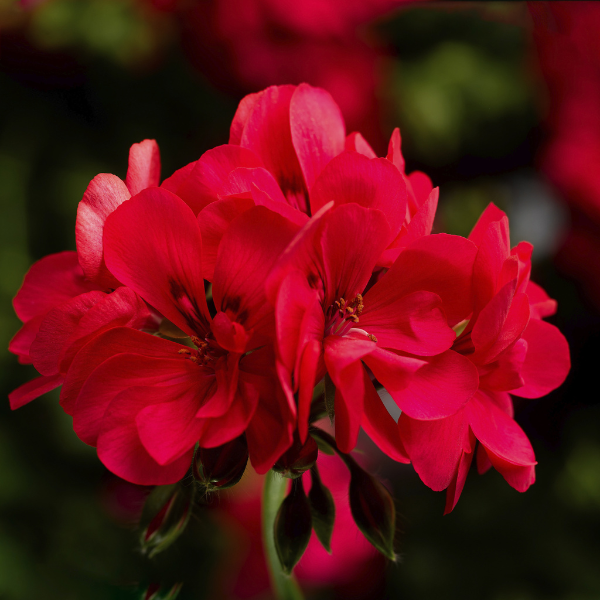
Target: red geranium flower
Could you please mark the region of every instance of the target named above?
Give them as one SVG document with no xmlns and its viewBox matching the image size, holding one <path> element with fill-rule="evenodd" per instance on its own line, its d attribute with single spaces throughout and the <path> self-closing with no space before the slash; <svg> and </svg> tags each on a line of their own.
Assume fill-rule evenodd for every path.
<svg viewBox="0 0 600 600">
<path fill-rule="evenodd" d="M 246 431 L 251 459 L 256 469 L 265 472 L 291 442 L 295 406 L 289 406 L 273 381 L 269 342 L 273 329 L 273 312 L 265 300 L 263 288 L 264 274 L 298 229 L 279 215 L 258 206 L 234 220 L 220 246 L 212 295 L 218 312 L 212 319 L 208 311 L 202 274 L 202 238 L 196 217 L 185 203 L 168 191 L 156 188 L 143 191 L 113 212 L 105 223 L 104 252 L 109 271 L 167 318 L 193 342 L 190 347 L 126 328 L 113 329 L 92 341 L 76 357 L 63 388 L 62 402 L 73 407 L 74 429 L 84 441 L 97 446 L 99 457 L 110 470 L 127 480 L 141 484 L 160 484 L 176 482 L 186 473 L 196 441 L 203 447 L 220 446 Z"/>
<path fill-rule="evenodd" d="M 299 233 L 276 264 L 267 282 L 267 294 L 275 309 L 277 329 L 277 367 L 281 382 L 290 402 L 298 392 L 298 426 L 302 440 L 307 436 L 309 409 L 314 385 L 328 372 L 336 387 L 335 406 L 337 444 L 344 453 L 353 449 L 361 424 L 378 445 L 393 458 L 407 462 L 394 422 L 381 403 L 362 361 L 390 393 L 402 410 L 418 418 L 435 419 L 453 414 L 463 406 L 476 389 L 477 373 L 470 361 L 449 349 L 456 336 L 447 324 L 458 322 L 470 309 L 461 292 L 470 286 L 476 247 L 462 237 L 442 235 L 423 237 L 403 252 L 389 271 L 372 288 L 366 289 L 375 264 L 392 237 L 387 219 L 381 211 L 349 203 L 329 209 L 327 205 Z M 441 307 L 443 299 L 447 306 L 446 315 Z"/>
<path fill-rule="evenodd" d="M 525 491 L 535 480 L 535 457 L 529 440 L 513 418 L 513 407 L 509 393 L 526 398 L 536 398 L 544 395 L 562 384 L 570 368 L 569 350 L 566 340 L 556 327 L 540 319 L 555 313 L 556 305 L 540 287 L 529 281 L 532 246 L 524 241 L 510 251 L 508 221 L 504 213 L 491 204 L 484 213 L 469 237 L 479 247 L 473 270 L 473 313 L 464 330 L 453 343 L 453 350 L 468 358 L 478 370 L 480 388 L 463 408 L 447 418 L 433 421 L 418 420 L 405 412 L 400 416 L 399 425 L 401 436 L 416 471 L 427 485 L 437 491 L 447 489 L 446 513 L 454 508 L 463 488 L 475 448 L 475 441 L 479 440 L 477 462 L 479 471 L 483 472 L 493 465 L 516 490 Z"/>
</svg>

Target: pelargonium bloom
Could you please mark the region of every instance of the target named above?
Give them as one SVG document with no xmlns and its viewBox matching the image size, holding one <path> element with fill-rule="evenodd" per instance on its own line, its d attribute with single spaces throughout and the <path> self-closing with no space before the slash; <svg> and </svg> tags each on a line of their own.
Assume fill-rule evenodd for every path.
<svg viewBox="0 0 600 600">
<path fill-rule="evenodd" d="M 97 446 L 99 457 L 110 470 L 133 483 L 160 484 L 177 482 L 188 470 L 195 443 L 205 447 L 220 446 L 246 431 L 251 459 L 256 469 L 266 471 L 291 442 L 295 408 L 279 397 L 270 356 L 270 339 L 274 327 L 273 312 L 264 297 L 264 274 L 298 229 L 279 215 L 258 206 L 233 221 L 220 246 L 212 293 L 217 312 L 212 319 L 207 306 L 202 272 L 202 238 L 196 216 L 184 202 L 167 190 L 155 188 L 146 190 L 120 206 L 107 218 L 104 229 L 104 256 L 111 273 L 150 304 L 191 340 L 188 346 L 127 328 L 113 329 L 94 339 L 79 352 L 69 371 L 61 398 L 64 404 L 72 407 L 75 431 L 85 442 Z"/>
<path fill-rule="evenodd" d="M 479 389 L 460 411 L 444 419 L 423 421 L 405 412 L 400 416 L 399 426 L 403 441 L 416 471 L 428 486 L 437 491 L 447 489 L 446 513 L 453 509 L 462 491 L 478 439 L 477 464 L 481 473 L 493 465 L 513 488 L 524 492 L 535 480 L 535 456 L 528 438 L 513 418 L 514 412 L 510 394 L 527 398 L 536 398 L 546 394 L 562 384 L 570 368 L 568 343 L 557 328 L 541 319 L 554 313 L 557 305 L 539 286 L 530 281 L 532 246 L 524 241 L 510 250 L 507 216 L 492 204 L 486 210 L 469 236 L 478 248 L 473 270 L 473 314 L 452 347 L 454 351 L 469 359 L 478 371 Z"/>
<path fill-rule="evenodd" d="M 328 204 L 299 233 L 277 262 L 267 282 L 267 294 L 275 309 L 277 332 L 277 367 L 281 382 L 290 402 L 298 394 L 298 425 L 301 439 L 307 435 L 309 410 L 314 386 L 327 372 L 336 386 L 335 404 L 336 440 L 341 451 L 348 452 L 353 449 L 361 425 L 383 450 L 397 460 L 407 461 L 394 421 L 381 403 L 363 362 L 390 393 L 402 411 L 421 419 L 436 419 L 454 414 L 461 409 L 477 387 L 477 372 L 468 359 L 450 350 L 456 336 L 447 323 L 455 324 L 470 311 L 459 292 L 469 287 L 476 248 L 471 242 L 457 236 L 439 235 L 420 238 L 402 254 L 389 271 L 371 289 L 367 288 L 375 264 L 391 238 L 387 219 L 381 211 L 349 203 L 332 208 Z"/>
</svg>

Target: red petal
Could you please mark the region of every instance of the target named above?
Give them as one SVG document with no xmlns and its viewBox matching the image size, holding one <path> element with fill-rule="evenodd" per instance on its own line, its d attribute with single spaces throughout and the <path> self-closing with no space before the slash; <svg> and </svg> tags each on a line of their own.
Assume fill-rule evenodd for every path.
<svg viewBox="0 0 600 600">
<path fill-rule="evenodd" d="M 72 250 L 47 256 L 34 263 L 26 274 L 22 285 L 13 301 L 13 306 L 18 317 L 25 322 L 37 316 L 42 315 L 59 305 L 83 293 L 96 289 L 96 286 L 85 280 L 83 271 L 79 265 L 78 254 Z"/>
<path fill-rule="evenodd" d="M 532 319 L 541 319 L 555 314 L 557 309 L 557 302 L 549 297 L 547 293 L 538 285 L 531 281 L 529 281 L 525 291 L 529 299 Z"/>
<path fill-rule="evenodd" d="M 238 390 L 239 370 L 239 365 L 240 355 L 229 353 L 217 361 L 214 367 L 214 373 L 216 377 L 216 388 L 213 393 L 205 393 L 203 396 L 204 400 L 200 404 L 195 415 L 198 418 L 217 418 L 227 414 L 234 402 Z"/>
<path fill-rule="evenodd" d="M 326 308 L 341 297 L 349 301 L 359 293 L 363 292 L 369 280 L 377 260 L 388 240 L 388 227 L 382 211 L 362 208 L 356 204 L 347 204 L 333 208 L 322 216 L 323 228 L 320 242 L 321 250 L 320 260 L 322 268 L 325 296 L 323 304 Z M 308 262 L 310 255 L 308 249 L 304 248 L 305 255 L 302 259 Z"/>
<path fill-rule="evenodd" d="M 530 465 L 520 466 L 504 460 L 491 452 L 486 447 L 486 452 L 492 465 L 501 473 L 509 485 L 520 492 L 525 492 L 535 481 L 535 465 Z"/>
<path fill-rule="evenodd" d="M 521 373 L 525 386 L 511 390 L 512 394 L 527 398 L 536 398 L 544 395 L 560 386 L 564 381 L 570 369 L 570 356 L 568 343 L 562 334 L 555 326 L 537 319 L 531 319 L 523 334 L 523 338 L 527 343 L 527 352 Z"/>
<path fill-rule="evenodd" d="M 131 146 L 129 154 L 129 164 L 125 182 L 128 189 L 132 196 L 147 188 L 159 185 L 161 168 L 159 148 L 155 140 L 148 139 Z"/>
<path fill-rule="evenodd" d="M 245 125 L 241 139 L 240 145 L 251 150 L 262 159 L 264 165 L 274 176 L 287 199 L 289 204 L 303 212 L 308 212 L 307 186 L 292 141 L 292 136 L 290 124 L 290 104 L 292 96 L 295 90 L 295 86 L 269 86 L 257 99 Z"/>
<path fill-rule="evenodd" d="M 188 206 L 175 195 L 161 188 L 148 188 L 122 206 L 108 218 L 105 228 L 105 255 L 112 272 L 124 283 L 186 333 L 203 337 L 208 331 L 209 316 L 206 302 L 202 272 L 202 240 L 196 218 Z"/>
<path fill-rule="evenodd" d="M 357 152 L 371 159 L 373 158 L 377 158 L 377 154 L 375 152 L 361 134 L 357 132 L 354 132 L 347 136 L 345 143 L 345 150 Z"/>
<path fill-rule="evenodd" d="M 481 311 L 473 328 L 471 336 L 476 352 L 470 357 L 476 364 L 485 364 L 494 361 L 499 354 L 520 338 L 529 320 L 529 302 L 526 294 L 517 294 L 512 297 L 516 279 L 505 285 L 485 308 Z"/>
<path fill-rule="evenodd" d="M 76 239 L 79 261 L 86 276 L 91 280 L 103 287 L 117 287 L 118 281 L 107 269 L 103 256 L 103 230 L 106 219 L 116 208 L 129 199 L 131 195 L 125 183 L 113 174 L 100 174 L 93 179 L 88 186 L 81 201 L 78 206 L 76 224 Z"/>
<path fill-rule="evenodd" d="M 419 359 L 401 356 L 379 348 L 363 359 L 398 405 L 400 409 L 412 418 L 426 420 L 443 418 L 454 414 L 465 405 L 477 389 L 478 383 L 477 369 L 468 359 L 450 350 L 429 359 Z"/>
<path fill-rule="evenodd" d="M 468 427 L 463 409 L 452 417 L 431 421 L 422 421 L 410 418 L 405 414 L 401 414 L 398 424 L 401 437 L 415 470 L 426 485 L 435 491 L 441 491 L 447 488 L 455 477 L 464 447 L 464 442 Z"/>
<path fill-rule="evenodd" d="M 475 437 L 469 428 L 469 444 L 471 447 L 471 451 L 466 451 L 463 449 L 460 460 L 458 465 L 456 474 L 447 490 L 446 497 L 446 502 L 444 514 L 449 514 L 455 507 L 461 495 L 471 464 L 473 456 L 473 450 L 475 446 Z"/>
<path fill-rule="evenodd" d="M 225 232 L 231 223 L 236 217 L 255 205 L 251 198 L 242 198 L 232 197 L 215 201 L 204 208 L 198 216 L 198 220 L 203 244 L 202 251 L 202 261 L 204 278 L 210 281 L 214 280 L 214 270 L 219 246 Z"/>
<path fill-rule="evenodd" d="M 139 485 L 163 485 L 175 483 L 183 477 L 190 466 L 193 448 L 168 466 L 160 466 L 146 451 L 139 438 L 135 418 L 139 411 L 145 407 L 156 392 L 152 387 L 137 387 L 124 391 L 112 401 L 103 420 L 101 433 L 98 438 L 98 456 L 107 468 L 121 478 Z"/>
<path fill-rule="evenodd" d="M 445 314 L 451 327 L 472 313 L 471 282 L 473 264 L 477 250 L 471 242 L 461 237 L 443 234 L 425 236 L 415 241 L 401 253 L 386 275 L 379 280 L 368 294 L 376 294 L 380 297 L 401 297 L 419 291 L 429 291 L 441 297 Z"/>
<path fill-rule="evenodd" d="M 247 428 L 246 435 L 248 444 L 250 459 L 255 470 L 261 474 L 266 473 L 286 450 L 291 446 L 295 427 L 295 415 L 291 412 L 280 388 L 274 386 L 271 394 L 262 395 L 252 419 Z"/>
<path fill-rule="evenodd" d="M 286 200 L 277 182 L 268 170 L 262 167 L 250 168 L 244 168 L 240 167 L 235 169 L 230 173 L 227 181 L 221 189 L 220 196 L 225 197 L 232 195 L 237 195 L 246 193 L 251 194 L 254 185 L 264 192 L 275 202 L 280 202 L 286 205 Z"/>
<path fill-rule="evenodd" d="M 467 406 L 467 418 L 476 437 L 486 448 L 493 464 L 491 453 L 500 459 L 513 465 L 524 466 L 531 466 L 536 464 L 532 447 L 527 437 L 517 423 L 488 398 L 484 392 L 478 391 Z"/>
<path fill-rule="evenodd" d="M 82 316 L 76 328 L 69 337 L 62 353 L 59 368 L 61 372 L 66 373 L 74 357 L 79 350 L 94 337 L 111 328 L 123 326 L 138 329 L 148 328 L 151 318 L 150 312 L 141 298 L 127 287 L 121 287 L 99 301 Z"/>
<path fill-rule="evenodd" d="M 521 387 L 524 383 L 521 374 L 523 365 L 527 352 L 527 344 L 523 339 L 519 339 L 516 343 L 501 354 L 496 361 L 484 367 L 480 368 L 480 388 L 485 390 L 506 391 Z"/>
<path fill-rule="evenodd" d="M 483 242 L 489 226 L 493 223 L 502 221 L 506 216 L 506 214 L 492 203 L 490 203 L 480 217 L 470 234 L 469 239 L 479 247 Z"/>
<path fill-rule="evenodd" d="M 443 311 L 441 298 L 434 293 L 421 291 L 399 297 L 390 294 L 380 285 L 375 285 L 366 295 L 364 300 L 365 308 L 359 319 L 359 326 L 375 336 L 379 347 L 390 348 L 417 355 L 435 355 L 449 349 L 455 340 L 455 332 L 448 326 L 446 316 Z"/>
<path fill-rule="evenodd" d="M 314 88 L 306 84 L 300 84 L 293 93 L 290 103 L 290 122 L 292 142 L 301 167 L 308 190 L 311 190 L 314 183 L 329 161 L 344 150 L 345 140 L 345 126 L 340 109 L 328 92 L 320 88 Z"/>
<path fill-rule="evenodd" d="M 363 340 L 350 339 L 332 335 L 327 337 L 324 344 L 325 356 L 325 363 L 332 380 L 336 387 L 335 402 L 335 413 L 336 441 L 341 452 L 349 452 L 355 447 L 360 426 L 363 419 L 365 390 L 364 369 L 360 361 L 377 348 L 372 341 L 367 339 Z"/>
<path fill-rule="evenodd" d="M 284 217 L 293 223 L 301 227 L 307 223 L 309 219 L 308 215 L 300 211 L 288 204 L 273 200 L 267 193 L 260 189 L 254 184 L 251 192 L 252 198 L 257 206 L 263 206 Z"/>
<path fill-rule="evenodd" d="M 492 467 L 492 463 L 490 461 L 485 448 L 483 445 L 479 444 L 477 448 L 476 458 L 477 466 L 477 472 L 481 475 L 488 471 Z"/>
<path fill-rule="evenodd" d="M 504 282 L 500 284 L 500 277 L 506 260 L 510 254 L 508 220 L 505 216 L 501 221 L 490 224 L 479 247 L 473 268 L 473 285 L 475 300 L 475 310 L 479 310 L 489 302 L 494 295 L 506 282 L 506 276 Z"/>
<path fill-rule="evenodd" d="M 39 332 L 30 349 L 30 355 L 34 365 L 39 372 L 44 375 L 56 375 L 59 371 L 59 361 L 70 337 L 76 330 L 82 317 L 96 304 L 108 296 L 103 292 L 93 291 L 78 296 L 56 308 L 48 312 L 41 323 Z"/>
<path fill-rule="evenodd" d="M 322 356 L 322 342 L 314 340 L 308 342 L 305 346 L 302 354 L 299 372 L 298 416 L 298 430 L 301 442 L 305 443 L 308 432 L 309 417 L 314 387 L 315 387 L 320 360 Z"/>
<path fill-rule="evenodd" d="M 102 426 L 102 420 L 109 405 L 118 394 L 130 388 L 144 386 L 151 386 L 162 389 L 179 381 L 193 386 L 198 379 L 198 366 L 175 353 L 171 359 L 149 357 L 131 353 L 121 353 L 113 356 L 98 366 L 87 378 L 82 386 L 73 411 L 73 428 L 81 440 L 87 444 L 95 446 Z"/>
<path fill-rule="evenodd" d="M 255 413 L 259 400 L 258 393 L 254 390 L 242 380 L 240 380 L 238 392 L 229 410 L 225 414 L 220 417 L 207 419 L 202 419 L 202 428 L 199 439 L 200 446 L 206 448 L 220 446 L 238 437 L 246 431 L 248 425 Z M 263 443 L 268 444 L 267 440 L 263 439 Z"/>
<path fill-rule="evenodd" d="M 15 410 L 21 407 L 44 394 L 60 386 L 63 382 L 64 376 L 60 374 L 55 374 L 57 375 L 37 377 L 20 386 L 9 394 L 9 399 L 11 410 Z"/>
<path fill-rule="evenodd" d="M 283 217 L 263 207 L 253 207 L 236 218 L 225 233 L 220 245 L 216 263 L 213 290 L 214 303 L 217 309 L 228 313 L 231 319 L 243 325 L 248 330 L 266 325 L 273 319 L 273 309 L 265 299 L 265 279 L 272 266 L 298 231 L 298 227 Z"/>
<path fill-rule="evenodd" d="M 401 138 L 399 129 L 395 128 L 390 138 L 388 149 L 387 159 L 397 168 L 400 173 L 404 174 L 405 170 L 405 162 L 401 150 Z"/>
<path fill-rule="evenodd" d="M 419 209 L 430 196 L 433 190 L 433 186 L 430 178 L 425 173 L 418 171 L 416 171 L 407 176 L 409 191 L 409 197 L 412 196 L 409 201 L 414 205 L 414 208 Z M 412 210 L 411 214 L 416 214 Z"/>
<path fill-rule="evenodd" d="M 182 349 L 182 345 L 125 327 L 116 327 L 96 337 L 80 350 L 71 364 L 61 391 L 61 405 L 67 414 L 73 414 L 79 392 L 89 376 L 102 363 L 116 354 L 127 353 L 133 353 L 155 358 L 172 359 L 178 357 L 178 351 Z"/>
<path fill-rule="evenodd" d="M 329 162 L 322 172 L 311 191 L 311 207 L 313 214 L 333 199 L 337 205 L 353 203 L 372 209 L 378 209 L 383 212 L 389 225 L 391 238 L 386 240 L 386 245 L 398 234 L 406 214 L 406 186 L 401 174 L 388 160 L 382 158 L 370 159 L 356 152 L 345 152 Z"/>
<path fill-rule="evenodd" d="M 202 419 L 194 417 L 199 407 L 215 378 L 211 377 L 202 382 L 202 388 L 198 385 L 183 385 L 179 384 L 160 388 L 153 388 L 148 395 L 147 405 L 139 411 L 135 419 L 140 440 L 152 458 L 160 465 L 166 465 L 189 452 L 194 446 L 200 437 L 204 423 Z"/>
<path fill-rule="evenodd" d="M 389 413 L 376 391 L 365 370 L 363 370 L 365 391 L 364 402 L 364 413 L 361 425 L 367 434 L 384 453 L 392 459 L 402 463 L 408 463 L 410 460 L 401 439 L 397 424 Z"/>
<path fill-rule="evenodd" d="M 12 353 L 17 355 L 21 364 L 32 364 L 32 360 L 30 356 L 30 348 L 38 333 L 41 324 L 45 317 L 45 315 L 40 315 L 29 320 L 22 326 L 9 343 L 8 350 Z"/>
<path fill-rule="evenodd" d="M 292 271 L 283 281 L 279 288 L 276 304 L 276 330 L 278 345 L 278 354 L 287 372 L 290 376 L 296 368 L 305 344 L 309 341 L 316 340 L 322 340 L 324 335 L 324 317 L 317 290 L 310 288 L 303 274 L 298 271 Z"/>
<path fill-rule="evenodd" d="M 262 162 L 259 157 L 249 150 L 236 145 L 223 145 L 209 150 L 202 155 L 189 175 L 177 188 L 177 195 L 187 203 L 196 215 L 205 207 L 217 200 L 223 189 L 228 183 L 230 172 L 239 167 L 246 167 L 250 168 L 263 166 Z"/>
<path fill-rule="evenodd" d="M 211 330 L 217 342 L 221 348 L 234 353 L 243 354 L 246 350 L 247 344 L 249 337 L 243 326 L 236 322 L 232 322 L 228 315 L 222 312 L 218 312 L 212 321 L 211 326 Z"/>
<path fill-rule="evenodd" d="M 256 104 L 263 93 L 264 92 L 259 92 L 246 95 L 240 102 L 233 119 L 230 129 L 230 133 L 229 144 L 235 145 L 239 145 L 241 142 L 243 131 L 250 116 Z"/>
</svg>

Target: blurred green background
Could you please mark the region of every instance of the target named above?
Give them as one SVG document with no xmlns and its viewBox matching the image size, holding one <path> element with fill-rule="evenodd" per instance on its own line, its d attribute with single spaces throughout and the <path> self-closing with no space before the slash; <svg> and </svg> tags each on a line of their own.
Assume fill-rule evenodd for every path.
<svg viewBox="0 0 600 600">
<path fill-rule="evenodd" d="M 551 262 L 569 220 L 558 196 L 535 170 L 535 156 L 543 140 L 544 86 L 537 73 L 525 6 L 511 3 L 410 7 L 378 22 L 374 31 L 386 47 L 387 74 L 380 89 L 382 134 L 400 125 L 408 170 L 424 169 L 441 189 L 437 230 L 466 235 L 489 200 L 509 211 L 514 244 L 525 237 L 536 245 L 534 279 L 559 301 L 558 325 L 571 343 L 573 368 L 566 385 L 546 398 L 518 403 L 516 417 L 528 434 L 538 457 L 537 483 L 525 494 L 517 494 L 495 471 L 480 477 L 472 471 L 458 506 L 451 515 L 442 517 L 444 498 L 423 486 L 411 469 L 385 463 L 380 472 L 393 485 L 401 514 L 400 564 L 388 567 L 384 598 L 471 598 L 495 600 L 600 599 L 600 411 L 595 377 L 600 350 L 600 312 L 588 303 L 566 273 L 558 273 Z M 0 0 L 0 382 L 3 396 L 33 376 L 34 368 L 22 366 L 4 349 L 20 325 L 10 303 L 31 263 L 49 253 L 74 248 L 75 211 L 88 182 L 100 171 L 125 176 L 129 145 L 145 138 L 156 138 L 161 148 L 164 177 L 198 157 L 208 148 L 227 141 L 229 125 L 240 97 L 217 89 L 189 64 L 178 43 L 177 29 L 168 19 L 143 12 L 135 1 L 51 0 L 26 17 L 12 1 Z M 134 599 L 145 582 L 159 579 L 184 581 L 182 600 L 211 597 L 211 577 L 228 546 L 207 510 L 200 510 L 186 534 L 164 557 L 150 563 L 139 554 L 133 516 L 143 498 L 106 472 L 91 449 L 75 438 L 69 417 L 58 407 L 58 393 L 51 393 L 12 414 L 5 399 L 0 408 L 0 600 Z"/>
</svg>

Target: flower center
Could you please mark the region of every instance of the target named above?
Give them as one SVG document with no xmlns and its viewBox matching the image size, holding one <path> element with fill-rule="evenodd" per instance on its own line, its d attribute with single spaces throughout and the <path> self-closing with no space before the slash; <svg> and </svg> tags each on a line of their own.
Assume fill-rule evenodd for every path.
<svg viewBox="0 0 600 600">
<path fill-rule="evenodd" d="M 210 339 L 208 336 L 203 340 L 196 336 L 191 336 L 190 339 L 197 349 L 180 349 L 177 353 L 184 355 L 190 360 L 200 366 L 213 366 L 217 359 L 226 353 L 226 351 L 222 349 L 214 339 Z"/>
<path fill-rule="evenodd" d="M 343 336 L 359 322 L 359 317 L 364 308 L 363 299 L 362 294 L 357 294 L 350 302 L 346 302 L 343 297 L 333 303 L 328 309 L 326 313 L 326 320 L 325 335 L 336 335 Z"/>
</svg>

